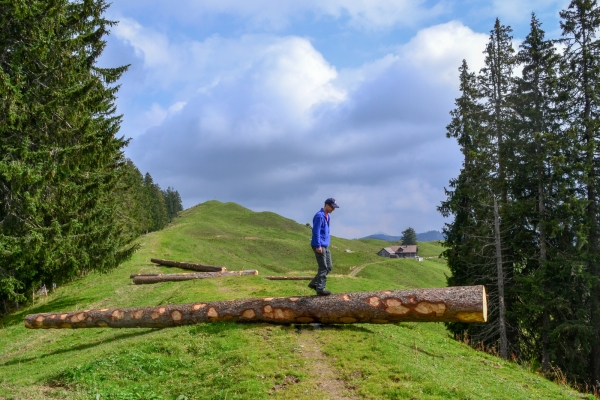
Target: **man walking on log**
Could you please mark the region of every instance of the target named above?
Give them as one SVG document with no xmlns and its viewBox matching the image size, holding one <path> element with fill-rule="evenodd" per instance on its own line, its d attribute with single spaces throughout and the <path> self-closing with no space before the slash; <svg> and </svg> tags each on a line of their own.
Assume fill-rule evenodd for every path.
<svg viewBox="0 0 600 400">
<path fill-rule="evenodd" d="M 332 265 L 331 254 L 329 249 L 330 241 L 330 215 L 338 206 L 334 198 L 328 198 L 325 202 L 324 206 L 320 211 L 316 213 L 313 219 L 313 223 L 311 245 L 315 254 L 318 265 L 318 271 L 316 275 L 308 285 L 309 288 L 314 289 L 319 296 L 326 296 L 332 293 L 325 289 L 327 276 L 332 269 Z"/>
</svg>

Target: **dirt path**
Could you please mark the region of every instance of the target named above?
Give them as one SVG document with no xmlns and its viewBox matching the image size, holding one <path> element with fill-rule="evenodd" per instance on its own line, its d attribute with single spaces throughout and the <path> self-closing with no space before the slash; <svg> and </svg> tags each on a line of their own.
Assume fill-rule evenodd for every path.
<svg viewBox="0 0 600 400">
<path fill-rule="evenodd" d="M 353 269 L 347 276 L 354 277 L 363 269 L 367 266 L 370 265 L 377 264 L 385 262 L 386 261 L 378 261 L 380 262 L 375 262 L 364 264 Z"/>
<path fill-rule="evenodd" d="M 336 400 L 354 400 L 358 398 L 345 386 L 343 380 L 339 378 L 337 371 L 330 365 L 326 355 L 322 352 L 319 344 L 316 338 L 317 333 L 313 330 L 304 330 L 299 333 L 298 344 L 302 346 L 301 355 L 309 361 L 307 365 L 309 374 L 316 383 L 313 389 L 318 393 L 310 393 L 319 396 L 314 398 Z"/>
</svg>

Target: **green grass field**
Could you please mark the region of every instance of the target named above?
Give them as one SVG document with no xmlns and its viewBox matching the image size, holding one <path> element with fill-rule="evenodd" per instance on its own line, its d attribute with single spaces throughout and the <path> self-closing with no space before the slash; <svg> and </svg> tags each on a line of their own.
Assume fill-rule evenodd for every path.
<svg viewBox="0 0 600 400">
<path fill-rule="evenodd" d="M 163 329 L 136 329 L 26 330 L 23 324 L 24 315 L 31 313 L 117 307 L 148 306 L 253 297 L 313 295 L 304 281 L 268 281 L 264 275 L 310 275 L 316 273 L 316 264 L 309 246 L 311 232 L 308 227 L 269 212 L 255 213 L 236 204 L 211 201 L 187 210 L 164 230 L 138 238 L 141 248 L 130 261 L 108 274 L 93 274 L 64 286 L 48 296 L 2 320 L 0 331 L 0 399 L 13 399 L 309 399 L 548 399 L 587 398 L 566 386 L 553 383 L 517 365 L 475 350 L 450 338 L 443 325 L 436 323 L 406 323 L 387 325 L 369 325 L 319 326 L 218 323 Z M 335 293 L 346 292 L 445 286 L 446 265 L 438 256 L 442 249 L 438 242 L 419 243 L 419 252 L 426 260 L 383 259 L 375 254 L 388 242 L 332 238 L 333 271 L 327 287 Z M 150 261 L 152 257 L 225 266 L 230 270 L 257 269 L 260 275 L 135 286 L 130 281 L 129 274 L 162 271 L 173 273 L 181 271 L 154 266 Z"/>
</svg>

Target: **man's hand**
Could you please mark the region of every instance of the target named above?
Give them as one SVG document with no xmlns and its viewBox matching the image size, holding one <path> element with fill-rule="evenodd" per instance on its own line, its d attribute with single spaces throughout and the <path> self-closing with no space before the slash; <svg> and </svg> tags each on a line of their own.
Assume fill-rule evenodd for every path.
<svg viewBox="0 0 600 400">
<path fill-rule="evenodd" d="M 316 252 L 320 254 L 322 254 L 322 248 L 320 247 L 318 248 L 316 248 L 315 251 Z"/>
</svg>

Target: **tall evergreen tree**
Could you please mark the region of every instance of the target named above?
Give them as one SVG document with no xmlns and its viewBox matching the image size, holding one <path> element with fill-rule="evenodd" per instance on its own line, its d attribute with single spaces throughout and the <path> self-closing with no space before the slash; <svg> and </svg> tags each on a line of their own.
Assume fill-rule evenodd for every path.
<svg viewBox="0 0 600 400">
<path fill-rule="evenodd" d="M 515 344 L 514 331 L 508 330 L 511 325 L 507 319 L 506 309 L 510 307 L 511 297 L 510 290 L 514 277 L 513 264 L 515 257 L 511 244 L 501 238 L 503 234 L 510 240 L 510 220 L 509 189 L 510 169 L 509 164 L 513 155 L 510 124 L 511 114 L 510 97 L 513 85 L 513 72 L 516 65 L 516 58 L 512 43 L 511 28 L 503 25 L 496 19 L 494 27 L 490 32 L 490 38 L 485 50 L 485 65 L 479 76 L 479 87 L 484 98 L 487 115 L 487 126 L 490 146 L 487 155 L 493 162 L 492 169 L 488 171 L 490 178 L 487 189 L 490 193 L 488 208 L 495 211 L 490 221 L 494 220 L 493 239 L 495 250 L 495 274 L 489 273 L 494 290 L 490 290 L 490 295 L 497 300 L 497 324 L 501 356 L 507 359 L 510 343 Z"/>
<path fill-rule="evenodd" d="M 476 78 L 467 72 L 464 62 L 461 73 L 461 86 L 462 96 L 457 101 L 447 136 L 458 138 L 464 157 L 463 168 L 458 178 L 450 182 L 453 189 L 447 191 L 448 199 L 439 209 L 445 216 L 454 215 L 456 220 L 445 228 L 447 250 L 445 252 L 453 274 L 449 284 L 485 284 L 490 298 L 489 322 L 487 326 L 466 326 L 459 324 L 449 324 L 450 329 L 457 332 L 464 328 L 477 340 L 489 345 L 500 342 L 500 355 L 506 358 L 510 347 L 514 351 L 518 348 L 515 333 L 507 328 L 514 325 L 507 319 L 513 293 L 515 252 L 513 248 L 518 246 L 514 243 L 515 223 L 509 218 L 513 199 L 508 182 L 512 179 L 514 158 L 513 141 L 511 95 L 513 88 L 513 71 L 517 62 L 512 45 L 511 28 L 501 25 L 497 19 L 485 50 L 485 66 Z"/>
<path fill-rule="evenodd" d="M 589 302 L 589 312 L 591 339 L 589 378 L 593 385 L 600 386 L 600 276 L 598 203 L 599 183 L 600 178 L 598 165 L 600 136 L 600 43 L 596 38 L 596 33 L 600 27 L 600 12 L 596 0 L 572 0 L 567 9 L 561 12 L 562 41 L 566 46 L 564 54 L 566 67 L 564 75 L 567 86 L 567 100 L 569 111 L 569 124 L 572 131 L 581 140 L 580 184 L 584 191 L 583 195 L 587 201 L 586 217 L 584 223 L 587 230 L 583 249 L 590 281 Z"/>
<path fill-rule="evenodd" d="M 487 155 L 490 142 L 487 132 L 487 118 L 476 76 L 468 68 L 467 62 L 463 59 L 459 74 L 461 96 L 455 100 L 455 109 L 450 112 L 452 119 L 447 128 L 447 137 L 456 139 L 463 155 L 463 164 L 459 176 L 450 181 L 450 187 L 444 190 L 448 198 L 437 209 L 446 217 L 454 217 L 452 222 L 446 224 L 443 229 L 445 250 L 443 254 L 447 260 L 451 273 L 447 283 L 452 286 L 463 285 L 483 284 L 487 283 L 480 271 L 483 264 L 488 264 L 487 257 L 481 252 L 489 249 L 484 240 L 489 231 L 489 208 L 485 207 L 488 192 L 481 190 L 483 186 L 489 186 L 489 171 L 492 167 L 492 161 Z M 476 337 L 484 337 L 481 326 L 470 324 L 452 323 L 447 325 L 451 331 L 458 335 L 464 332 Z"/>
<path fill-rule="evenodd" d="M 127 141 L 117 135 L 121 119 L 115 112 L 114 100 L 118 87 L 115 83 L 127 68 L 99 68 L 96 63 L 106 44 L 104 38 L 113 22 L 102 17 L 108 5 L 102 0 L 69 1 L 65 0 L 33 0 L 29 1 L 5 0 L 0 3 L 0 171 L 0 298 L 14 301 L 23 300 L 40 283 L 61 282 L 91 270 L 108 271 L 130 255 L 133 250 L 116 219 L 116 198 L 110 195 L 117 183 L 117 170 L 122 162 L 122 150 Z"/>
<path fill-rule="evenodd" d="M 530 32 L 521 46 L 518 57 L 523 66 L 522 77 L 517 79 L 513 99 L 514 106 L 515 154 L 514 178 L 511 184 L 515 202 L 511 209 L 512 219 L 518 221 L 518 240 L 522 257 L 517 290 L 519 300 L 512 311 L 517 317 L 521 348 L 527 359 L 541 359 L 543 372 L 549 371 L 551 363 L 559 363 L 564 369 L 564 359 L 575 353 L 575 349 L 556 340 L 560 335 L 561 329 L 574 320 L 573 308 L 580 302 L 576 290 L 565 298 L 563 288 L 567 284 L 575 290 L 578 281 L 571 272 L 571 263 L 575 261 L 576 253 L 572 240 L 578 216 L 577 200 L 573 173 L 567 165 L 573 165 L 572 153 L 573 143 L 562 129 L 564 112 L 559 91 L 559 57 L 552 41 L 546 40 L 539 20 L 532 14 Z"/>
</svg>

